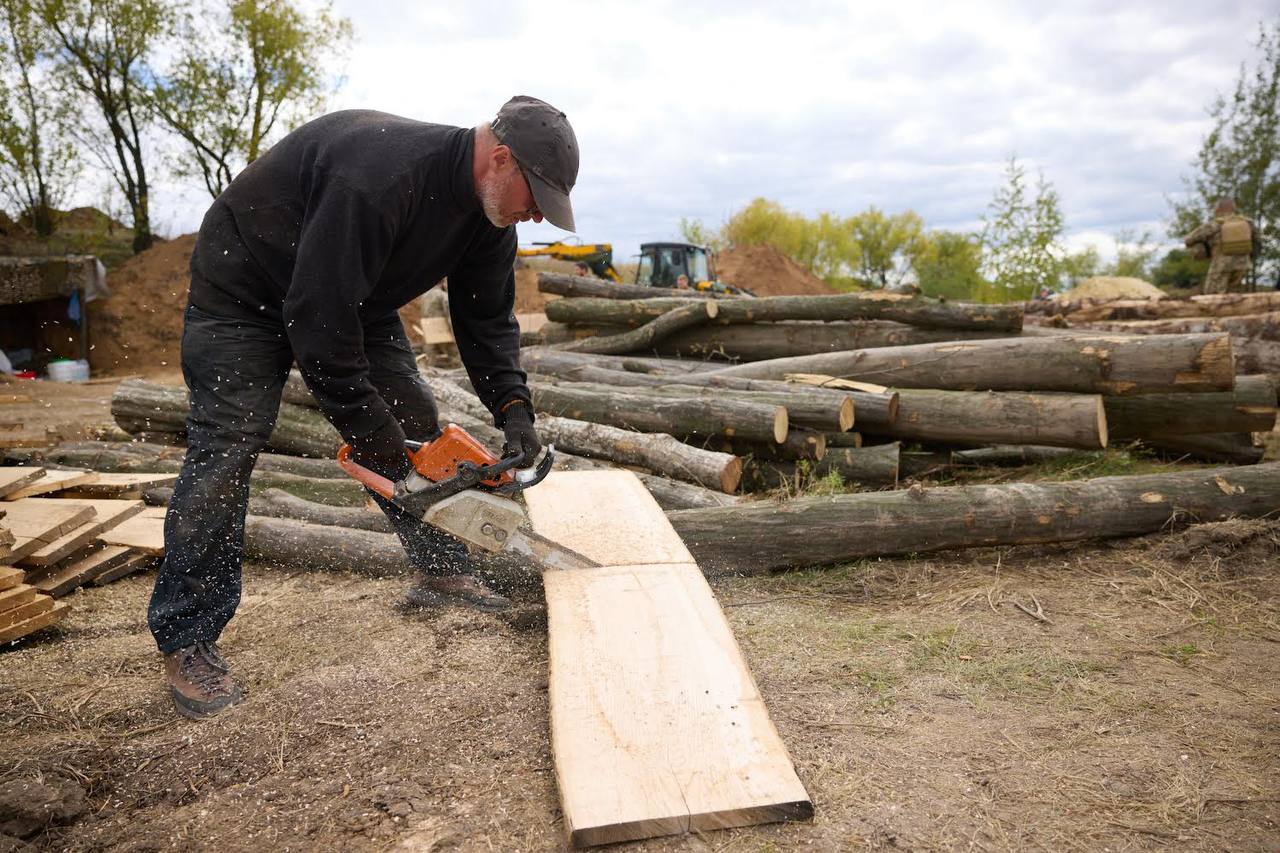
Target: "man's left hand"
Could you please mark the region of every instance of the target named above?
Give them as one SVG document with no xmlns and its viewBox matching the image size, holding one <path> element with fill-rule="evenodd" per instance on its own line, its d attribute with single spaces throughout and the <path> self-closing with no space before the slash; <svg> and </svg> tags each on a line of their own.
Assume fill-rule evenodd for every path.
<svg viewBox="0 0 1280 853">
<path fill-rule="evenodd" d="M 510 405 L 505 414 L 504 431 L 506 440 L 503 450 L 503 456 L 510 456 L 523 452 L 526 466 L 532 466 L 541 450 L 541 446 L 534 427 L 532 411 L 524 401 Z"/>
</svg>

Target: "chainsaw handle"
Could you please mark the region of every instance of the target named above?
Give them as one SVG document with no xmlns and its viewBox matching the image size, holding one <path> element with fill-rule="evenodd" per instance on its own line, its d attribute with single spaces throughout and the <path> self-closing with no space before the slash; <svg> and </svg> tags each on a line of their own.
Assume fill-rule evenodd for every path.
<svg viewBox="0 0 1280 853">
<path fill-rule="evenodd" d="M 390 480 L 358 464 L 350 458 L 353 450 L 352 446 L 348 444 L 343 444 L 338 451 L 337 460 L 341 468 L 351 477 L 375 493 L 389 500 L 393 500 L 395 496 L 395 484 Z"/>
</svg>

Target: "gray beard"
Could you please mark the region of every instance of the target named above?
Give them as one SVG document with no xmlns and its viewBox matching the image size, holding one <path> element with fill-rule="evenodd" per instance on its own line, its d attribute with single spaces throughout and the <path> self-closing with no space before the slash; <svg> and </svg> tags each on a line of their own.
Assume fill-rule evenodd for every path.
<svg viewBox="0 0 1280 853">
<path fill-rule="evenodd" d="M 511 179 L 514 175 L 513 169 L 499 187 L 497 180 L 489 179 L 483 182 L 479 189 L 478 195 L 485 216 L 495 227 L 502 228 L 507 226 L 502 220 L 500 209 L 500 199 L 510 185 Z"/>
</svg>

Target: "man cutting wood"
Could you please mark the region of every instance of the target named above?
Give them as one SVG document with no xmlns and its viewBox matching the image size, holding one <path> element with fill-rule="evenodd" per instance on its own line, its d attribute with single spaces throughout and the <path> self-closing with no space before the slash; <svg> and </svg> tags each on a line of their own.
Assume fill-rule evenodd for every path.
<svg viewBox="0 0 1280 853">
<path fill-rule="evenodd" d="M 166 558 L 158 574 L 148 613 L 150 628 L 164 657 L 166 678 L 177 711 L 193 719 L 213 715 L 243 696 L 215 644 L 239 604 L 244 530 L 250 473 L 274 426 L 286 376 L 295 361 L 318 403 L 365 467 L 398 482 L 410 471 L 405 439 L 427 440 L 438 434 L 437 409 L 411 351 L 396 310 L 448 276 L 451 320 L 458 349 L 473 386 L 506 436 L 506 452 L 522 451 L 532 460 L 540 450 L 525 376 L 519 365 L 519 331 L 513 312 L 517 222 L 548 220 L 566 231 L 575 230 L 569 195 L 578 174 L 577 140 L 565 115 L 541 100 L 519 95 L 506 103 L 493 121 L 471 129 L 424 123 L 373 111 L 343 111 L 319 118 L 292 132 L 244 170 L 216 200 L 202 222 L 191 264 L 191 282 L 182 343 L 182 365 L 191 400 L 186 454 L 165 521 Z M 510 604 L 474 576 L 462 543 L 410 518 L 388 501 L 375 496 L 400 538 L 418 575 L 407 598 L 418 605 L 454 602 L 492 611 Z"/>
</svg>

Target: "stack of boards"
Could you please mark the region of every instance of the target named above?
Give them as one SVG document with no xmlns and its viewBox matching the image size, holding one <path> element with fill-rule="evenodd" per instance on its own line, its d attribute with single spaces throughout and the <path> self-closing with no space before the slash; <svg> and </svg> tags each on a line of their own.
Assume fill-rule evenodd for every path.
<svg viewBox="0 0 1280 853">
<path fill-rule="evenodd" d="M 163 508 L 147 508 L 139 498 L 142 490 L 173 484 L 176 475 L 106 474 L 76 470 L 47 470 L 36 467 L 0 467 L 0 644 L 6 644 L 60 621 L 71 608 L 57 599 L 86 584 L 103 585 L 131 573 L 154 567 L 163 553 Z"/>
</svg>

